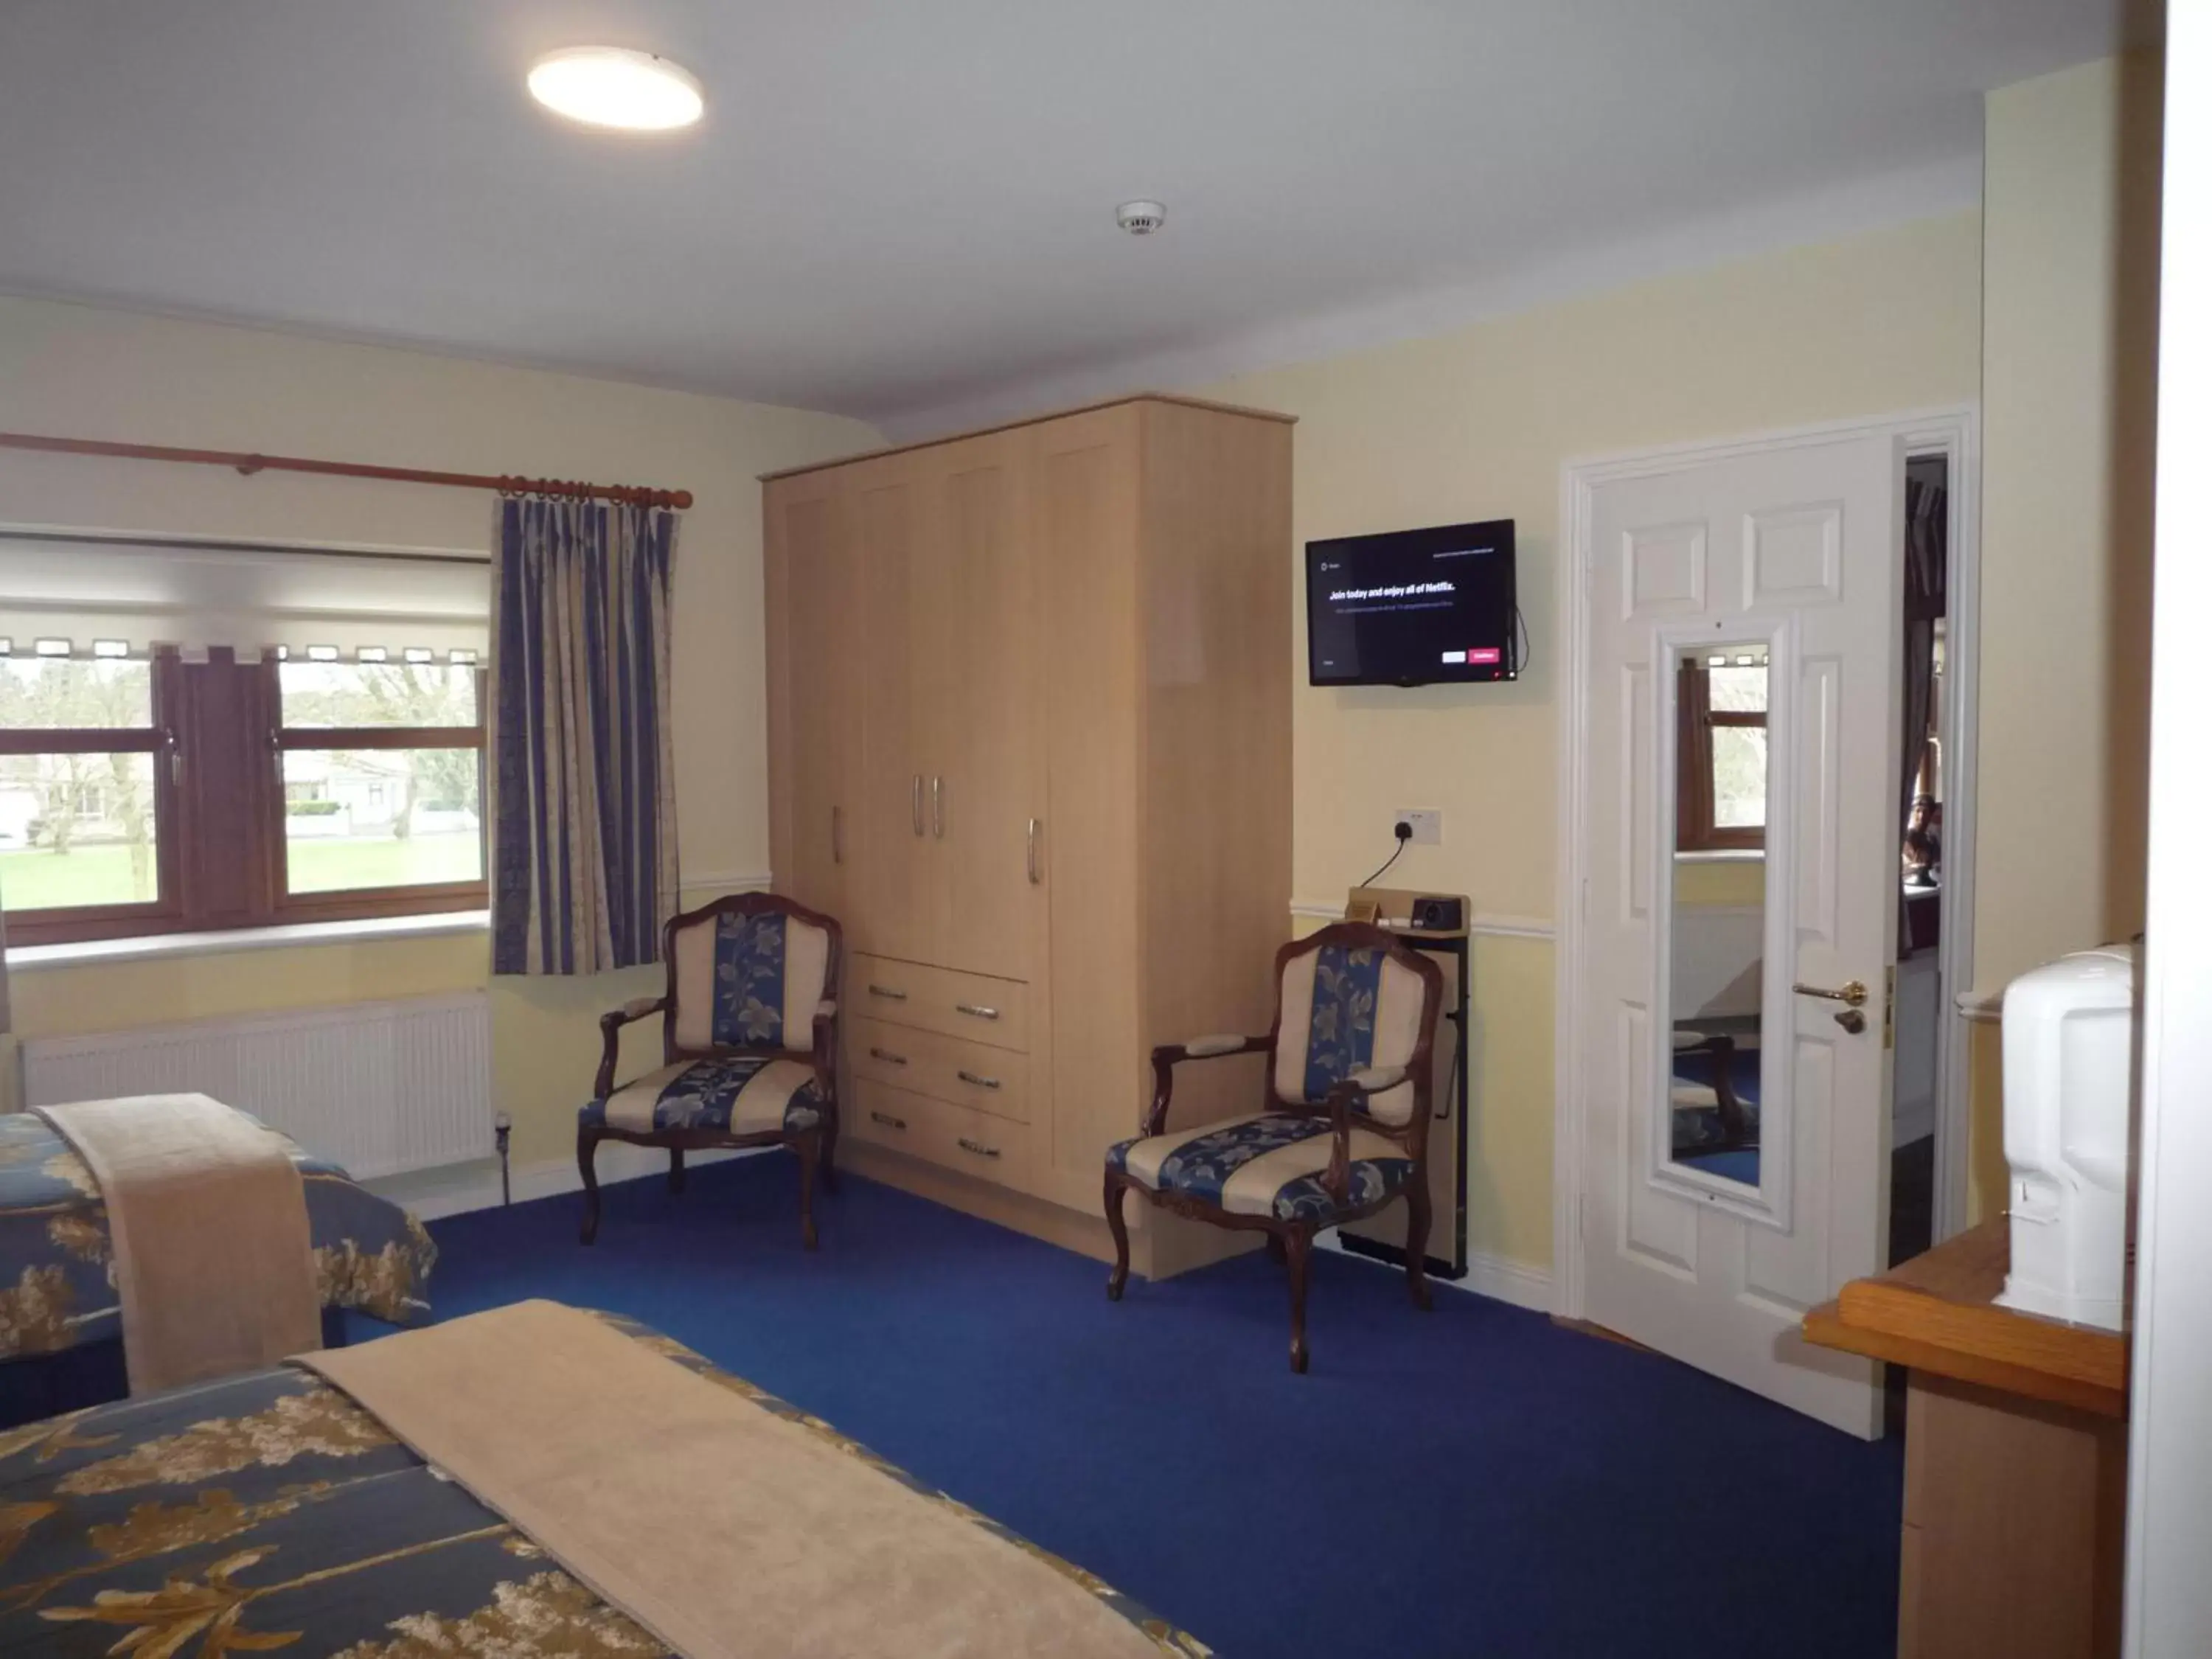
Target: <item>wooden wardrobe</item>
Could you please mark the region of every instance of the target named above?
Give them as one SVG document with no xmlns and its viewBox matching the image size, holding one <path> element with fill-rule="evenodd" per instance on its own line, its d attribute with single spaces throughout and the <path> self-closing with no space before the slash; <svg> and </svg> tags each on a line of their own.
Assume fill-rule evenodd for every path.
<svg viewBox="0 0 2212 1659">
<path fill-rule="evenodd" d="M 1215 1031 L 1263 1032 L 1272 1014 L 1272 956 L 1290 931 L 1291 424 L 1279 416 L 1152 396 L 764 478 L 772 871 L 776 890 L 840 918 L 846 928 L 842 1164 L 1100 1255 L 1108 1252 L 1100 1206 L 1103 1150 L 1134 1133 L 1152 1091 L 1151 1046 Z M 1256 1110 L 1262 1076 L 1254 1056 L 1188 1067 L 1176 1085 L 1179 1121 Z M 1213 1231 L 1157 1215 L 1138 1244 L 1138 1268 L 1158 1276 L 1220 1252 Z"/>
</svg>

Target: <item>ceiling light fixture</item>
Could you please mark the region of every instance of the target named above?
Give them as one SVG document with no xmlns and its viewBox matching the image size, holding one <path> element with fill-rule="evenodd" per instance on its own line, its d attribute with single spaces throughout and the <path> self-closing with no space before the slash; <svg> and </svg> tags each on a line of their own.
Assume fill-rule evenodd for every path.
<svg viewBox="0 0 2212 1659">
<path fill-rule="evenodd" d="M 698 78 L 670 60 L 643 52 L 617 47 L 585 46 L 556 52 L 538 60 L 530 70 L 526 83 L 533 98 L 557 113 L 587 125 L 632 131 L 664 131 L 688 126 L 698 121 L 703 111 L 703 92 Z"/>
</svg>

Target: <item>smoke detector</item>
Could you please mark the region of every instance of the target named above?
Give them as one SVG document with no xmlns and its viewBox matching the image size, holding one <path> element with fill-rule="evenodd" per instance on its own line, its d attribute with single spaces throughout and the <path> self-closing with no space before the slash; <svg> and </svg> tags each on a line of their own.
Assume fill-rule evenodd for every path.
<svg viewBox="0 0 2212 1659">
<path fill-rule="evenodd" d="M 1116 221 L 1121 228 L 1133 235 L 1148 235 L 1158 230 L 1164 222 L 1166 210 L 1163 204 L 1156 201 L 1139 199 L 1122 203 L 1116 208 Z"/>
</svg>

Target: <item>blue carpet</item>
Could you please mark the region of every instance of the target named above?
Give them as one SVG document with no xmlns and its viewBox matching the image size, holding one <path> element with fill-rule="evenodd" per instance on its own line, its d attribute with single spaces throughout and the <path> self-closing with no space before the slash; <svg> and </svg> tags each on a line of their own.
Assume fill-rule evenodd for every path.
<svg viewBox="0 0 2212 1659">
<path fill-rule="evenodd" d="M 821 1251 L 799 1248 L 794 1168 L 775 1154 L 697 1169 L 680 1199 L 656 1178 L 610 1187 L 599 1244 L 576 1244 L 580 1200 L 563 1197 L 434 1223 L 442 1258 L 430 1289 L 444 1317 L 536 1295 L 624 1312 L 651 1323 L 1132 1595 L 1235 1659 L 1597 1656 L 1869 1659 L 1893 1652 L 1901 1468 L 1896 1443 L 1868 1446 L 1683 1366 L 1458 1290 L 1438 1288 L 1433 1314 L 1416 1314 L 1394 1271 L 1328 1251 L 1313 1273 L 1309 1376 L 1287 1370 L 1287 1297 L 1279 1268 L 1251 1256 L 1106 1300 L 1101 1264 L 852 1176 L 821 1204 Z"/>
<path fill-rule="evenodd" d="M 1711 1153 L 1677 1153 L 1675 1162 L 1729 1180 L 1756 1187 L 1759 1182 L 1759 1148 L 1752 1147 Z"/>
</svg>

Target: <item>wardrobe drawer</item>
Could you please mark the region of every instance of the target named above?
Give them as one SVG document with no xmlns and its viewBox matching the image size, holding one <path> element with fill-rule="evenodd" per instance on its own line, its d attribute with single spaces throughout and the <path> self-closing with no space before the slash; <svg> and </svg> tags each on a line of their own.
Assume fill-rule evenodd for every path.
<svg viewBox="0 0 2212 1659">
<path fill-rule="evenodd" d="M 1024 1123 L 1030 1121 L 1027 1055 L 913 1027 L 902 1027 L 876 1019 L 859 1018 L 852 1022 L 849 1060 L 854 1073 L 886 1085 Z"/>
<path fill-rule="evenodd" d="M 940 1166 L 1017 1189 L 1026 1190 L 1029 1183 L 1030 1144 L 1027 1126 L 883 1085 L 864 1075 L 855 1080 L 854 1109 L 845 1115 L 844 1128 L 857 1138 L 908 1153 Z"/>
<path fill-rule="evenodd" d="M 1021 1053 L 1029 1050 L 1026 983 L 995 978 L 857 952 L 847 980 L 846 1006 L 852 1016 L 930 1030 Z"/>
</svg>

